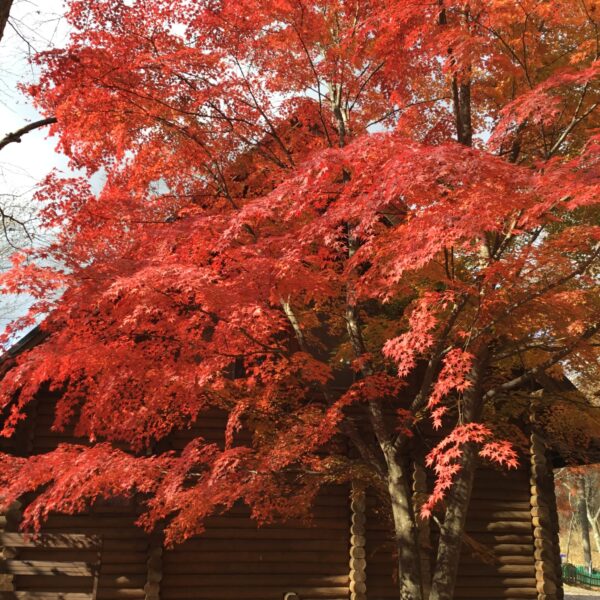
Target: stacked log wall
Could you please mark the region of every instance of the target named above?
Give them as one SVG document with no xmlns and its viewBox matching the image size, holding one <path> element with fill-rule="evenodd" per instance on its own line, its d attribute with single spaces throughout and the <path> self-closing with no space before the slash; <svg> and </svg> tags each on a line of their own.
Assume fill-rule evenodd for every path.
<svg viewBox="0 0 600 600">
<path fill-rule="evenodd" d="M 10 588 L 1 593 L 2 600 L 115 600 L 119 599 L 170 600 L 202 599 L 278 600 L 284 597 L 317 600 L 395 600 L 398 596 L 391 530 L 383 500 L 355 489 L 350 497 L 347 488 L 331 486 L 319 497 L 312 524 L 296 521 L 257 529 L 246 508 L 237 505 L 227 514 L 209 519 L 204 534 L 172 549 L 164 548 L 159 533 L 149 535 L 133 525 L 135 518 L 133 507 L 112 505 L 97 508 L 84 515 L 52 515 L 42 532 L 55 542 L 41 546 L 33 544 L 10 545 L 17 539 L 19 506 L 0 518 L 3 552 L 0 573 L 6 574 L 1 584 Z M 557 532 L 550 467 L 541 449 L 542 441 L 533 436 L 531 461 L 516 472 L 480 468 L 477 474 L 467 522 L 467 541 L 462 550 L 455 599 L 518 600 L 562 600 L 556 538 Z M 14 451 L 21 455 L 50 451 L 63 441 L 78 442 L 71 434 L 51 431 L 54 400 L 49 396 L 31 406 L 31 418 L 15 439 Z M 190 440 L 200 434 L 207 441 L 223 444 L 223 414 L 213 411 L 205 415 L 192 428 L 172 435 L 159 449 L 181 451 Z M 434 524 L 422 524 L 418 536 L 425 551 L 421 568 L 426 571 L 436 544 Z M 425 474 L 417 469 L 415 476 L 414 497 L 425 494 Z"/>
<path fill-rule="evenodd" d="M 331 488 L 317 500 L 313 523 L 309 524 L 297 521 L 257 528 L 244 507 L 236 507 L 225 516 L 208 518 L 204 534 L 163 552 L 161 600 L 209 599 L 214 600 L 230 598 L 245 600 L 281 600 L 286 593 L 295 593 L 301 598 L 336 600 L 348 599 L 349 590 L 348 547 L 348 494 L 345 488 Z"/>
<path fill-rule="evenodd" d="M 491 469 L 478 469 L 467 519 L 465 542 L 462 549 L 455 595 L 456 600 L 501 600 L 538 599 L 534 559 L 535 541 L 531 513 L 531 502 L 529 480 L 529 469 L 525 467 L 518 470 L 505 472 Z M 374 600 L 396 600 L 398 596 L 396 566 L 393 556 L 393 543 L 391 535 L 391 524 L 386 517 L 386 510 L 382 500 L 371 494 L 367 502 L 366 559 L 367 597 Z M 425 551 L 423 566 L 430 564 L 437 543 L 435 525 L 431 523 L 429 541 L 421 539 L 421 544 Z"/>
<path fill-rule="evenodd" d="M 226 514 L 208 519 L 204 533 L 174 548 L 164 548 L 161 532 L 149 535 L 134 525 L 135 513 L 133 506 L 109 504 L 80 515 L 52 515 L 44 525 L 38 538 L 30 539 L 19 532 L 0 539 L 5 555 L 11 555 L 13 560 L 0 562 L 0 573 L 7 573 L 7 589 L 0 594 L 1 600 L 166 600 L 238 598 L 242 600 L 280 600 L 286 593 L 291 598 L 322 600 L 349 600 L 350 499 L 348 488 L 341 486 L 329 486 L 318 498 L 311 523 L 297 520 L 265 527 L 257 527 L 246 507 L 236 506 Z M 48 395 L 31 407 L 33 411 L 20 434 L 18 448 L 6 448 L 23 455 L 53 451 L 61 442 L 84 443 L 69 432 L 52 431 L 55 398 Z M 224 412 L 210 411 L 202 416 L 190 429 L 177 432 L 161 443 L 161 450 L 180 451 L 199 434 L 208 442 L 223 444 Z M 0 526 L 4 526 L 10 515 L 0 516 Z M 13 522 L 13 531 L 18 530 L 18 514 Z"/>
</svg>

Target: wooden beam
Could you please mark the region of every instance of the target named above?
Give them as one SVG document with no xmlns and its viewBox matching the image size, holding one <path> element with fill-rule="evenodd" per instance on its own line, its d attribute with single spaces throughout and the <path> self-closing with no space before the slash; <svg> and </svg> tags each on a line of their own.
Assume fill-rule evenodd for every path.
<svg viewBox="0 0 600 600">
<path fill-rule="evenodd" d="M 366 600 L 366 593 L 367 589 L 366 578 L 366 553 L 365 549 L 366 537 L 366 496 L 364 488 L 356 484 L 353 484 L 350 497 L 351 519 L 350 532 L 351 536 L 350 541 L 350 560 L 349 564 L 350 568 L 349 578 L 350 596 L 351 600 Z"/>
<path fill-rule="evenodd" d="M 564 597 L 558 540 L 558 519 L 556 513 L 553 476 L 551 467 L 546 456 L 546 445 L 544 439 L 535 432 L 530 435 L 530 459 L 531 523 L 533 530 L 535 548 L 534 555 L 534 562 L 537 596 L 537 600 L 563 600 Z"/>
</svg>

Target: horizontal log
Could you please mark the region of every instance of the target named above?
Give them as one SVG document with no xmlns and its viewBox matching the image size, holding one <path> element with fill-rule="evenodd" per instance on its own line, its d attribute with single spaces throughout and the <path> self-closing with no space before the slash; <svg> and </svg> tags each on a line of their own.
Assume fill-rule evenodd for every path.
<svg viewBox="0 0 600 600">
<path fill-rule="evenodd" d="M 87 593 L 91 591 L 93 583 L 93 578 L 89 577 L 83 577 L 55 575 L 50 577 L 37 575 L 33 576 L 28 575 L 26 576 L 16 576 L 15 581 L 15 587 L 19 590 L 30 590 L 31 592 L 42 591 L 49 591 L 53 589 L 71 593 Z M 116 590 L 110 593 L 116 594 L 120 590 L 142 590 L 146 582 L 146 576 L 117 576 L 113 575 L 105 576 L 101 575 L 99 579 L 99 589 L 104 590 Z"/>
<path fill-rule="evenodd" d="M 473 588 L 494 588 L 501 589 L 513 587 L 516 588 L 536 590 L 536 586 L 537 582 L 535 577 L 507 577 L 501 576 L 497 577 L 485 576 L 479 577 L 463 577 L 457 581 L 457 595 L 462 590 Z"/>
<path fill-rule="evenodd" d="M 478 565 L 472 564 L 461 564 L 459 568 L 459 581 L 462 581 L 464 578 L 479 575 L 494 578 L 494 577 L 515 576 L 535 577 L 535 569 L 533 564 L 524 565 L 506 564 L 492 565 L 482 564 Z"/>
<path fill-rule="evenodd" d="M 146 563 L 142 560 L 136 562 L 116 561 L 112 563 L 105 561 L 103 556 L 102 565 L 102 574 L 105 575 L 119 574 L 124 575 L 146 575 L 148 568 Z"/>
<path fill-rule="evenodd" d="M 516 511 L 510 510 L 490 510 L 483 507 L 479 507 L 470 509 L 467 515 L 467 523 L 471 520 L 500 521 L 524 521 L 531 522 L 532 516 L 529 508 L 525 510 Z"/>
<path fill-rule="evenodd" d="M 545 563 L 553 561 L 555 557 L 555 550 L 546 548 L 539 548 L 534 551 L 533 557 L 534 556 L 535 561 L 541 561 Z"/>
<path fill-rule="evenodd" d="M 508 499 L 495 500 L 493 499 L 484 501 L 480 500 L 472 499 L 470 503 L 470 510 L 477 508 L 492 511 L 500 510 L 519 511 L 529 511 L 531 507 L 529 499 L 525 500 L 514 500 L 507 498 Z"/>
<path fill-rule="evenodd" d="M 145 552 L 148 547 L 148 540 L 142 539 L 116 539 L 104 538 L 102 544 L 103 555 L 107 552 Z"/>
<path fill-rule="evenodd" d="M 348 585 L 350 593 L 366 594 L 367 588 L 367 586 L 365 582 L 359 581 L 353 581 Z"/>
<path fill-rule="evenodd" d="M 534 539 L 534 547 L 537 549 L 545 549 L 553 553 L 555 550 L 554 540 L 548 539 L 547 535 L 543 535 L 545 536 Z"/>
<path fill-rule="evenodd" d="M 514 587 L 498 588 L 482 585 L 481 587 L 465 588 L 457 587 L 454 594 L 454 600 L 493 600 L 526 599 L 528 598 L 537 599 L 537 592 L 535 588 L 525 587 Z M 395 596 L 389 594 L 395 591 L 392 586 L 373 585 L 373 581 L 368 584 L 368 597 L 380 600 L 398 600 L 397 591 Z"/>
<path fill-rule="evenodd" d="M 15 589 L 20 590 L 44 591 L 63 590 L 66 592 L 73 592 L 86 593 L 92 590 L 92 586 L 93 578 L 89 576 L 76 576 L 54 575 L 49 576 L 40 574 L 28 574 L 26 575 L 16 575 L 14 580 L 15 584 Z"/>
<path fill-rule="evenodd" d="M 534 585 L 533 587 L 508 587 L 501 589 L 488 587 L 481 584 L 481 586 L 470 588 L 457 587 L 455 591 L 455 598 L 470 598 L 483 599 L 487 600 L 491 598 L 519 599 L 524 598 L 537 598 L 537 592 Z"/>
<path fill-rule="evenodd" d="M 514 555 L 516 556 L 521 555 L 532 556 L 533 553 L 532 544 L 512 544 L 494 543 L 486 546 L 486 549 L 498 556 L 507 555 Z"/>
<path fill-rule="evenodd" d="M 173 556 L 166 552 L 163 556 L 163 562 L 164 566 L 180 564 L 185 565 L 199 562 L 217 564 L 222 561 L 237 563 L 243 563 L 247 562 L 254 563 L 280 563 L 301 562 L 310 564 L 337 563 L 346 563 L 348 559 L 348 552 L 304 552 L 300 551 L 286 552 L 273 551 L 239 552 L 233 553 L 229 552 L 195 553 L 191 556 Z M 364 556 L 357 556 L 353 558 L 364 558 Z"/>
<path fill-rule="evenodd" d="M 529 532 L 532 528 L 530 522 L 510 521 L 495 521 L 493 522 L 477 521 L 472 520 L 467 522 L 466 528 L 467 532 L 474 532 L 481 531 L 498 532 L 502 531 L 509 532 Z"/>
<path fill-rule="evenodd" d="M 467 517 L 466 528 L 468 533 L 475 532 L 492 532 L 499 531 L 529 533 L 532 529 L 532 516 L 528 513 L 522 513 L 518 518 L 514 515 L 510 516 L 493 518 L 495 517 L 484 512 L 478 512 Z M 377 531 L 380 535 L 388 533 L 391 537 L 392 533 L 391 525 L 384 522 L 376 522 L 370 521 L 367 525 L 367 531 L 377 535 Z"/>
<path fill-rule="evenodd" d="M 319 529 L 323 528 L 328 529 L 348 529 L 348 524 L 343 518 L 335 517 L 314 519 L 313 521 L 290 520 L 284 523 L 270 525 L 262 527 L 259 527 L 256 522 L 248 518 L 225 515 L 221 517 L 212 517 L 206 520 L 205 526 L 207 530 L 217 528 L 233 528 L 240 529 L 244 528 L 256 531 L 273 530 L 279 530 L 283 531 L 291 529 Z M 361 515 L 355 515 L 355 519 Z"/>
<path fill-rule="evenodd" d="M 0 573 L 16 575 L 29 575 L 52 576 L 60 575 L 69 576 L 91 576 L 94 572 L 94 567 L 84 562 L 59 562 L 46 560 L 42 561 L 22 560 L 0 560 Z"/>
<path fill-rule="evenodd" d="M 98 515 L 86 513 L 88 514 L 69 515 L 55 514 L 49 516 L 47 523 L 44 527 L 45 529 L 58 528 L 67 528 L 71 526 L 79 527 L 84 526 L 102 529 L 111 528 L 127 528 L 133 533 L 141 535 L 145 535 L 144 530 L 134 525 L 135 515 Z"/>
<path fill-rule="evenodd" d="M 250 588 L 279 587 L 293 589 L 299 584 L 305 587 L 328 587 L 343 588 L 348 586 L 349 582 L 348 575 L 321 575 L 313 576 L 305 574 L 280 574 L 262 573 L 264 574 L 215 575 L 205 574 L 201 578 L 192 575 L 170 574 L 164 574 L 161 583 L 161 587 L 170 589 L 179 588 L 187 588 L 200 589 L 208 587 L 222 587 L 226 589 L 245 586 Z"/>
<path fill-rule="evenodd" d="M 535 517 L 547 518 L 550 519 L 551 517 L 551 512 L 549 508 L 545 507 L 533 506 L 530 511 L 532 516 Z"/>
<path fill-rule="evenodd" d="M 146 594 L 143 589 L 121 589 L 99 588 L 97 594 L 96 600 L 145 600 Z"/>
<path fill-rule="evenodd" d="M 557 587 L 555 583 L 547 579 L 543 581 L 538 582 L 536 588 L 539 594 L 547 594 L 545 595 L 555 594 L 557 590 Z"/>
<path fill-rule="evenodd" d="M 334 500 L 331 502 L 325 502 L 326 498 L 322 500 L 318 499 L 315 505 L 310 509 L 309 514 L 310 520 L 317 522 L 323 518 L 350 518 L 350 512 L 347 498 L 334 496 L 328 500 Z M 245 505 L 236 504 L 231 508 L 221 515 L 219 515 L 220 518 L 239 517 L 243 517 L 251 520 L 250 509 Z M 210 517 L 207 520 L 208 523 L 214 517 Z"/>
<path fill-rule="evenodd" d="M 366 580 L 366 572 L 363 570 L 360 570 L 356 571 L 351 571 L 350 574 L 350 581 L 363 582 L 367 581 Z"/>
<path fill-rule="evenodd" d="M 82 534 L 47 534 L 45 533 L 35 536 L 18 533 L 0 533 L 0 545 L 5 546 L 21 548 L 57 548 L 80 549 L 99 549 L 101 545 L 101 540 L 98 536 Z"/>
<path fill-rule="evenodd" d="M 531 522 L 533 527 L 541 527 L 551 531 L 553 526 L 553 524 L 549 517 L 541 517 L 531 516 Z"/>
<path fill-rule="evenodd" d="M 505 567 L 509 569 L 513 567 L 519 569 L 522 567 L 527 569 L 529 573 L 534 574 L 534 562 L 531 556 L 499 556 L 495 557 L 496 562 L 488 566 L 491 570 Z M 389 576 L 396 566 L 395 563 L 390 559 L 384 562 L 382 561 L 375 562 L 368 558 L 366 568 L 368 573 L 376 577 Z M 459 567 L 460 578 L 464 572 L 484 572 L 482 568 L 488 568 L 487 563 L 482 563 L 481 558 L 461 556 L 461 561 Z"/>
<path fill-rule="evenodd" d="M 147 578 L 146 574 L 141 575 L 130 574 L 132 575 L 124 574 L 105 574 L 101 569 L 99 580 L 99 588 L 143 588 L 146 582 Z"/>
<path fill-rule="evenodd" d="M 528 544 L 533 548 L 533 537 L 530 532 L 524 533 L 504 533 L 482 532 L 474 533 L 469 537 L 485 545 L 496 543 L 505 543 Z"/>
<path fill-rule="evenodd" d="M 301 575 L 305 574 L 324 575 L 346 575 L 351 571 L 346 563 L 341 562 L 320 564 L 316 562 L 303 562 L 299 563 L 289 562 L 282 562 L 278 563 L 272 562 L 235 562 L 235 557 L 229 562 L 218 561 L 197 562 L 163 564 L 162 570 L 165 575 L 192 575 L 203 580 L 205 574 L 212 574 L 227 577 L 231 574 L 264 574 Z M 117 573 L 118 565 L 114 566 Z"/>
<path fill-rule="evenodd" d="M 211 587 L 190 589 L 180 588 L 175 590 L 163 585 L 161 589 L 161 595 L 170 600 L 229 600 L 233 599 L 240 600 L 281 600 L 284 592 L 293 591 L 303 599 L 329 599 L 334 600 L 348 598 L 348 587 L 310 587 L 300 586 L 284 590 L 280 587 L 265 587 L 258 589 L 254 589 L 246 587 Z"/>
<path fill-rule="evenodd" d="M 497 502 L 504 500 L 511 501 L 517 501 L 524 502 L 528 501 L 531 496 L 529 487 L 525 485 L 523 489 L 520 488 L 507 490 L 503 488 L 502 489 L 490 488 L 481 486 L 473 490 L 471 500 L 473 502 L 491 499 Z"/>
<path fill-rule="evenodd" d="M 179 557 L 178 560 L 186 560 L 186 555 L 196 552 L 208 552 L 225 551 L 230 554 L 238 552 L 269 551 L 285 552 L 292 551 L 304 551 L 321 552 L 332 551 L 347 552 L 348 544 L 348 538 L 344 536 L 336 540 L 294 539 L 272 539 L 262 540 L 250 537 L 242 540 L 228 539 L 209 539 L 199 536 L 171 549 L 165 549 L 165 557 L 171 555 Z M 106 541 L 104 548 L 108 545 L 110 541 Z"/>
<path fill-rule="evenodd" d="M 539 507 L 544 508 L 549 510 L 550 508 L 549 502 L 545 496 L 536 494 L 532 494 L 530 502 L 533 507 Z"/>
<path fill-rule="evenodd" d="M 494 555 L 494 563 L 501 565 L 528 565 L 532 566 L 535 564 L 535 560 L 531 554 L 525 554 L 521 555 Z M 481 558 L 475 554 L 467 554 L 463 552 L 461 555 L 460 562 L 461 565 L 476 564 L 484 564 Z"/>
<path fill-rule="evenodd" d="M 132 531 L 125 528 L 108 528 L 104 529 L 93 525 L 79 525 L 73 526 L 57 528 L 44 528 L 44 534 L 55 535 L 63 535 L 62 532 L 69 532 L 64 534 L 91 535 L 101 537 L 105 542 L 107 539 L 122 540 L 127 540 L 131 541 L 136 540 L 148 544 L 146 535 L 137 531 Z"/>
<path fill-rule="evenodd" d="M 202 533 L 198 539 L 202 538 L 207 539 L 246 540 L 260 541 L 271 540 L 286 540 L 290 539 L 320 541 L 344 541 L 347 545 L 348 541 L 348 534 L 347 529 L 333 529 L 319 528 L 313 529 L 299 528 L 281 529 L 259 528 L 258 530 L 244 529 L 239 530 L 234 528 L 211 528 Z M 111 535 L 116 532 L 111 531 Z"/>
<path fill-rule="evenodd" d="M 366 559 L 356 558 L 350 558 L 349 563 L 348 561 L 348 566 L 350 570 L 362 570 L 366 569 L 367 565 L 367 563 Z"/>
<path fill-rule="evenodd" d="M 42 592 L 28 591 L 22 591 L 10 592 L 4 591 L 1 596 L 2 600 L 92 600 L 92 596 L 91 592 L 89 593 Z"/>
</svg>

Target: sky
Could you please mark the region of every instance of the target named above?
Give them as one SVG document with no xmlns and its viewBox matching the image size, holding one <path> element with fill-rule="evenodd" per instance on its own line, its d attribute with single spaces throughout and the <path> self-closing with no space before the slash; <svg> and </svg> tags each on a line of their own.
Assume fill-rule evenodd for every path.
<svg viewBox="0 0 600 600">
<path fill-rule="evenodd" d="M 14 0 L 10 19 L 0 46 L 0 138 L 41 117 L 27 98 L 17 89 L 20 83 L 30 83 L 36 81 L 36 72 L 29 60 L 34 53 L 50 48 L 63 46 L 68 37 L 68 26 L 64 18 L 63 0 Z M 7 212 L 14 214 L 25 220 L 34 218 L 36 206 L 31 199 L 37 185 L 54 167 L 68 172 L 68 160 L 56 150 L 56 139 L 49 138 L 47 127 L 27 134 L 20 144 L 9 144 L 0 153 L 0 206 Z M 12 318 L 26 311 L 27 299 L 10 296 L 0 296 L 0 332 Z M 0 243 L 0 271 L 6 269 L 12 248 L 1 232 Z M 19 241 L 16 237 L 10 242 L 18 246 Z M 30 225 L 35 229 L 35 220 Z"/>
</svg>

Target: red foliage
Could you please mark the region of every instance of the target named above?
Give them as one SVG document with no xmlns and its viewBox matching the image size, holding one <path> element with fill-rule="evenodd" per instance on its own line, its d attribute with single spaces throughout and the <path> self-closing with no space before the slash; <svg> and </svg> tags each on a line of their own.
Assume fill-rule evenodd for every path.
<svg viewBox="0 0 600 600">
<path fill-rule="evenodd" d="M 460 471 L 465 444 L 477 445 L 480 457 L 514 468 L 517 459 L 508 441 L 494 440 L 495 416 L 510 404 L 510 393 L 547 371 L 561 377 L 560 364 L 576 369 L 597 359 L 600 170 L 598 65 L 592 16 L 564 1 L 509 3 L 498 0 L 463 2 L 406 2 L 395 0 L 232 0 L 187 2 L 183 0 L 70 0 L 69 18 L 76 30 L 65 49 L 39 54 L 40 82 L 29 90 L 43 112 L 58 116 L 54 131 L 74 167 L 107 175 L 97 194 L 84 179 L 51 175 L 38 193 L 44 227 L 56 235 L 51 247 L 15 259 L 13 270 L 1 277 L 5 292 L 29 291 L 37 301 L 28 319 L 45 314 L 46 341 L 22 354 L 0 385 L 4 436 L 12 435 L 41 385 L 63 391 L 56 408 L 54 429 L 72 428 L 89 446 L 65 447 L 25 460 L 2 455 L 0 477 L 7 502 L 30 490 L 44 490 L 28 512 L 35 523 L 50 510 L 74 512 L 101 496 L 142 493 L 147 503 L 144 525 L 167 518 L 169 540 L 181 540 L 201 530 L 204 517 L 242 499 L 261 522 L 305 511 L 322 483 L 365 478 L 386 485 L 382 451 L 402 448 L 427 417 L 449 433 L 428 457 L 438 481 L 423 514 L 431 512 Z M 223 447 L 195 438 L 179 456 L 161 453 L 159 444 L 215 407 L 227 413 Z M 464 102 L 469 90 L 470 136 L 457 136 L 453 103 Z M 338 449 L 340 435 L 356 447 L 357 459 Z M 463 406 L 484 406 L 465 422 Z"/>
</svg>

